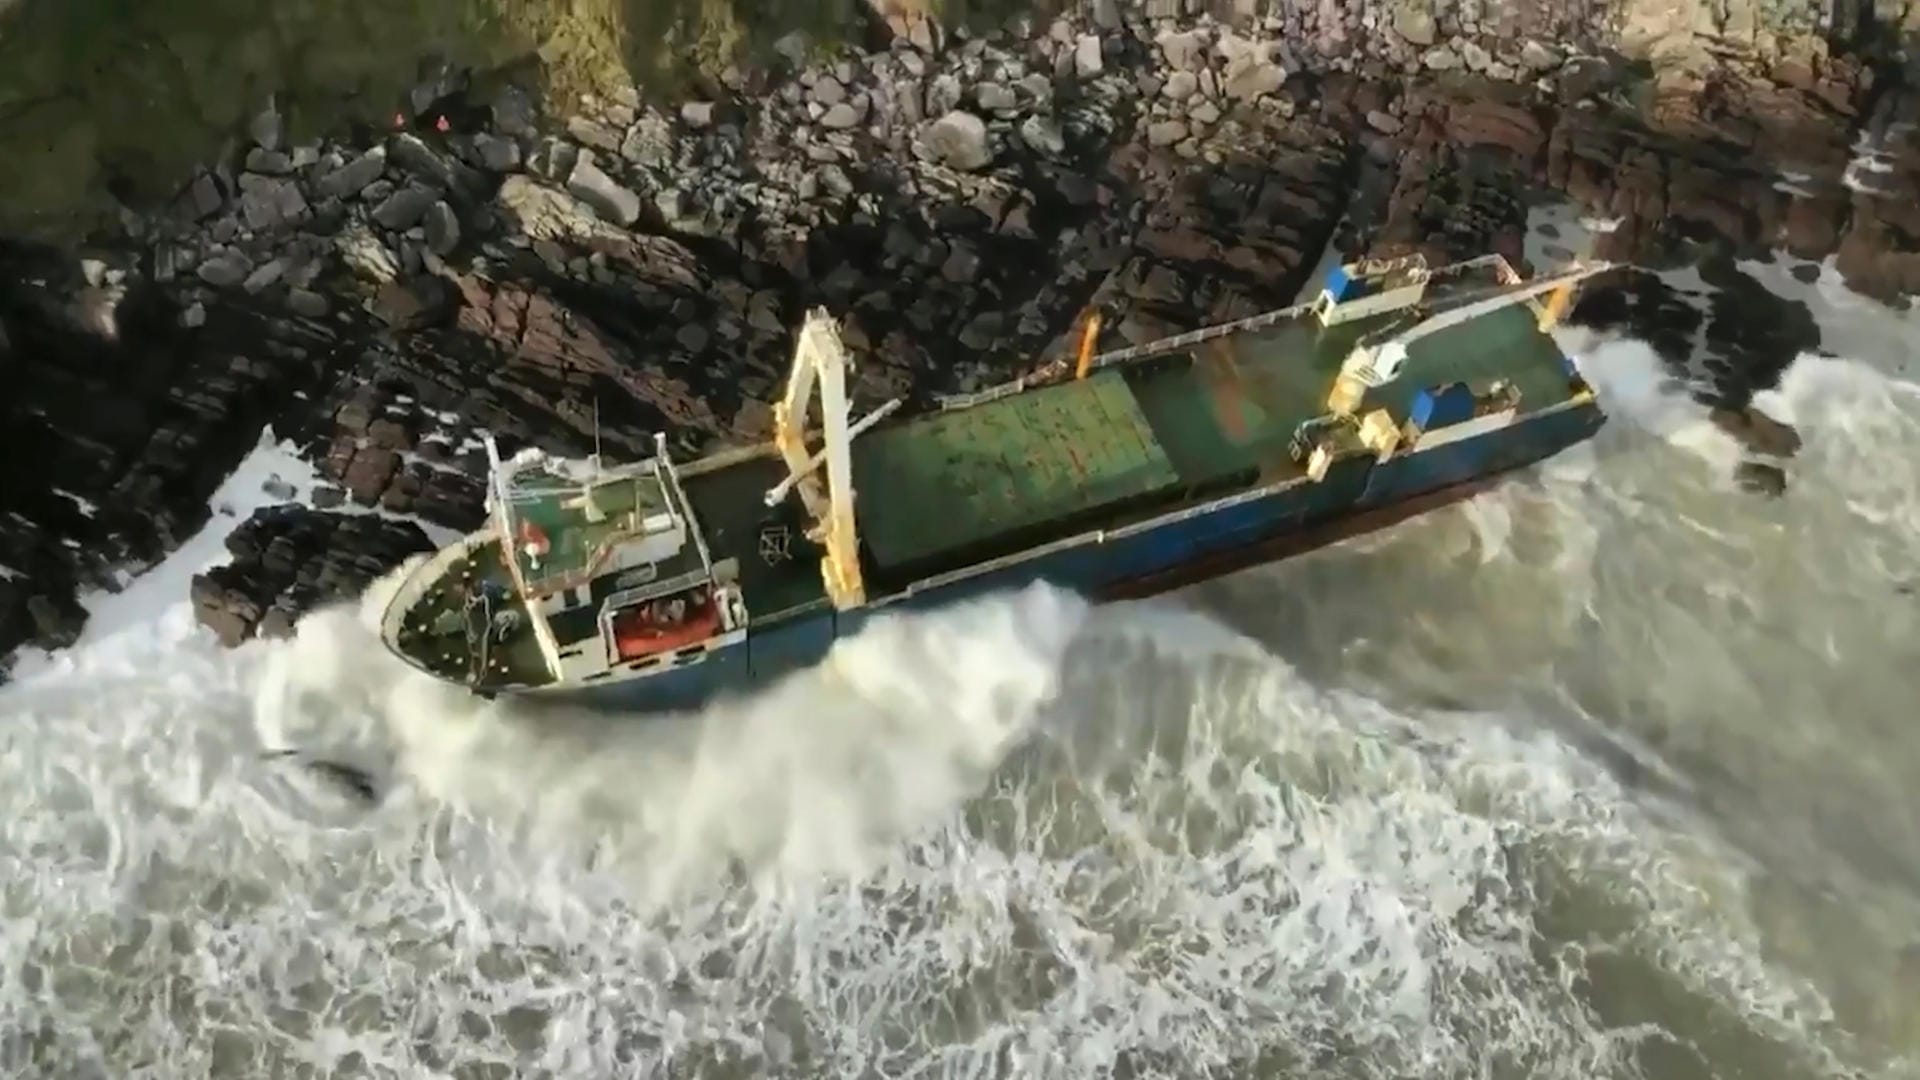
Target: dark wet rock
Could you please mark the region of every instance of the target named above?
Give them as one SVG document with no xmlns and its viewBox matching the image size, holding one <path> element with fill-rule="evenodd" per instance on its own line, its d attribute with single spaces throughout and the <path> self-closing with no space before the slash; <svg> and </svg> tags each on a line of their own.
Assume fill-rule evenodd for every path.
<svg viewBox="0 0 1920 1080">
<path fill-rule="evenodd" d="M 119 333 L 106 337 L 64 313 L 62 258 L 50 251 L 0 243 L 0 316 L 16 349 L 6 359 L 9 393 L 0 396 L 0 491 L 9 492 L 0 519 L 0 565 L 32 582 L 39 616 L 28 610 L 30 594 L 0 588 L 0 653 L 36 634 L 65 638 L 86 615 L 72 599 L 87 588 L 118 588 L 116 572 L 148 565 L 168 553 L 209 519 L 208 498 L 242 455 L 255 445 L 263 426 L 322 383 L 348 359 L 352 323 L 326 327 L 254 307 L 241 293 L 215 295 L 186 309 L 151 282 L 134 276 L 114 311 Z M 202 290 L 198 276 L 187 287 Z"/>
<path fill-rule="evenodd" d="M 224 288 L 237 286 L 243 283 L 252 271 L 252 263 L 244 254 L 233 250 L 220 250 L 196 267 L 196 273 L 200 279 L 210 285 Z"/>
<path fill-rule="evenodd" d="M 474 136 L 473 144 L 476 152 L 485 167 L 497 172 L 510 172 L 520 167 L 522 159 L 519 145 L 515 141 L 482 132 Z"/>
<path fill-rule="evenodd" d="M 299 616 L 322 605 L 354 599 L 375 579 L 413 555 L 431 550 L 432 544 L 418 525 L 367 514 L 332 513 L 285 503 L 258 510 L 230 534 L 226 544 L 233 561 L 195 576 L 190 593 L 198 620 L 231 647 L 255 635 L 288 636 Z"/>
<path fill-rule="evenodd" d="M 218 213 L 225 205 L 225 196 L 218 180 L 210 174 L 203 172 L 197 175 L 187 188 L 183 205 L 187 214 L 196 219 L 203 219 Z"/>
<path fill-rule="evenodd" d="M 248 152 L 245 160 L 247 171 L 272 176 L 284 175 L 292 171 L 293 166 L 291 155 L 258 147 Z"/>
<path fill-rule="evenodd" d="M 428 144 L 418 136 L 408 133 L 401 133 L 390 138 L 386 145 L 388 159 L 400 173 L 436 192 L 467 201 L 478 198 L 486 189 L 486 182 L 480 175 L 450 155 Z"/>
<path fill-rule="evenodd" d="M 382 176 L 386 166 L 386 151 L 384 147 L 376 147 L 366 151 L 340 167 L 330 172 L 316 184 L 316 190 L 323 197 L 348 198 L 359 194 Z"/>
<path fill-rule="evenodd" d="M 25 607 L 32 624 L 32 642 L 44 648 L 62 648 L 77 642 L 86 620 L 86 612 L 69 598 L 37 593 L 27 598 Z"/>
<path fill-rule="evenodd" d="M 1803 354 L 1816 350 L 1821 344 L 1820 329 L 1805 303 L 1779 298 L 1751 277 L 1719 259 L 1708 259 L 1700 265 L 1701 278 L 1715 288 L 1704 340 L 1715 361 L 1710 368 L 1721 403 L 1736 411 L 1747 411 L 1754 391 L 1776 387 L 1783 372 Z"/>
<path fill-rule="evenodd" d="M 298 224 L 307 217 L 309 208 L 295 180 L 244 172 L 239 178 L 240 208 L 248 227 L 255 230 L 275 230 Z"/>
<path fill-rule="evenodd" d="M 293 288 L 288 292 L 288 306 L 294 313 L 310 318 L 321 318 L 328 314 L 330 309 L 326 297 L 316 292 L 301 288 Z"/>
<path fill-rule="evenodd" d="M 1784 494 L 1787 486 L 1786 474 L 1779 465 L 1768 462 L 1750 460 L 1739 463 L 1735 468 L 1734 479 L 1743 490 L 1771 497 L 1778 497 Z"/>
<path fill-rule="evenodd" d="M 1756 407 L 1750 405 L 1740 410 L 1718 408 L 1711 411 L 1710 416 L 1715 425 L 1738 440 L 1752 453 L 1787 459 L 1797 453 L 1801 446 L 1801 438 L 1794 428 L 1767 415 Z"/>
<path fill-rule="evenodd" d="M 405 280 L 388 281 L 379 288 L 374 304 L 374 314 L 396 330 L 415 330 L 443 323 L 451 317 L 457 306 L 457 293 L 449 283 L 432 275 L 417 275 Z"/>
<path fill-rule="evenodd" d="M 420 223 L 437 200 L 433 189 L 423 186 L 410 184 L 400 188 L 379 202 L 372 212 L 373 220 L 387 229 L 404 230 Z"/>
</svg>

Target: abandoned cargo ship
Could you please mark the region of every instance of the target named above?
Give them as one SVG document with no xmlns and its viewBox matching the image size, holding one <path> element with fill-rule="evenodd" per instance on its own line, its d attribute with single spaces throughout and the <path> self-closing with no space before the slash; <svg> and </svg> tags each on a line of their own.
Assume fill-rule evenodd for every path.
<svg viewBox="0 0 1920 1080">
<path fill-rule="evenodd" d="M 659 438 L 652 459 L 616 467 L 524 451 L 504 463 L 490 441 L 489 520 L 483 528 L 429 557 L 402 581 L 381 620 L 384 642 L 412 666 L 483 695 L 530 694 L 639 708 L 684 708 L 816 662 L 874 613 L 930 605 L 1043 579 L 1099 599 L 1139 596 L 1374 529 L 1459 498 L 1593 435 L 1605 420 L 1592 392 L 1548 332 L 1580 281 L 1609 267 L 1582 264 L 1526 283 L 1497 255 L 1431 269 L 1419 256 L 1336 267 L 1312 303 L 1096 356 L 1097 318 L 1088 320 L 1074 361 L 906 419 L 888 420 L 897 400 L 852 423 L 845 383 L 850 361 L 833 320 L 816 309 L 803 322 L 770 443 L 676 465 Z M 807 430 L 817 389 L 821 431 Z"/>
</svg>

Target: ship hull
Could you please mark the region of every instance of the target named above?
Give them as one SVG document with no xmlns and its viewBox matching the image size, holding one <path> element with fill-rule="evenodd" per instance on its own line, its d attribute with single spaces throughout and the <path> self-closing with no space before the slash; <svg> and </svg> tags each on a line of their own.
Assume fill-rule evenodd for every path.
<svg viewBox="0 0 1920 1080">
<path fill-rule="evenodd" d="M 1499 480 L 1593 436 L 1604 422 L 1602 411 L 1590 399 L 1519 418 L 1509 426 L 1402 455 L 1380 464 L 1366 457 L 1336 462 L 1324 479 L 1207 503 L 1121 530 L 1080 538 L 921 583 L 850 613 L 824 606 L 752 628 L 744 642 L 711 652 L 700 662 L 632 680 L 528 692 L 528 698 L 604 710 L 654 712 L 696 709 L 721 696 L 755 690 L 824 660 L 836 638 L 854 635 L 867 620 L 896 612 L 924 611 L 1042 581 L 1074 591 L 1096 602 L 1142 598 L 1372 532 L 1482 492 Z"/>
</svg>

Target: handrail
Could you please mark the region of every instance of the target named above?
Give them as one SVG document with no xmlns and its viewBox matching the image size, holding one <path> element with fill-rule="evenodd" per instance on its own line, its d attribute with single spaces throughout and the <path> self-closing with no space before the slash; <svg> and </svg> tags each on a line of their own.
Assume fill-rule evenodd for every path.
<svg viewBox="0 0 1920 1080">
<path fill-rule="evenodd" d="M 1313 311 L 1318 304 L 1317 300 L 1271 310 L 1236 320 L 1184 332 L 1140 345 L 1113 350 L 1093 356 L 1087 365 L 1089 371 L 1182 350 L 1209 340 L 1241 332 L 1260 329 L 1303 316 Z M 1065 371 L 1064 361 L 1057 360 L 1012 380 L 969 393 L 938 396 L 934 400 L 939 411 L 968 408 L 1022 392 L 1033 386 L 1045 384 Z M 1506 286 L 1517 284 L 1521 280 L 1502 254 L 1491 253 L 1428 270 L 1429 282 L 1489 267 L 1497 269 L 1496 277 Z M 1410 262 L 1414 257 L 1408 256 L 1387 263 Z"/>
<path fill-rule="evenodd" d="M 1240 332 L 1259 329 L 1296 318 L 1312 310 L 1310 303 L 1289 306 L 1155 340 L 1142 345 L 1113 350 L 1093 356 L 1087 364 L 1089 371 L 1116 364 L 1181 350 L 1206 341 Z M 969 393 L 936 397 L 939 411 L 971 407 L 1023 392 L 1031 386 L 1043 384 L 1066 368 L 1056 360 L 1045 367 L 1012 380 Z"/>
</svg>

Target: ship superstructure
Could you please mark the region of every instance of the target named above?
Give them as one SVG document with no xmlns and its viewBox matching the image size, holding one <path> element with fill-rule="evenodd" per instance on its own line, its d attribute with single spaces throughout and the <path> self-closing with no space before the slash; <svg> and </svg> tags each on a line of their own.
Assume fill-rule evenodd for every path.
<svg viewBox="0 0 1920 1080">
<path fill-rule="evenodd" d="M 1579 282 L 1608 267 L 1584 264 L 1526 283 L 1497 255 L 1431 270 L 1419 257 L 1351 263 L 1334 271 L 1312 303 L 1103 354 L 1094 352 L 1099 322 L 1089 319 L 1076 360 L 900 420 L 896 400 L 855 421 L 845 389 L 851 358 L 825 311 L 806 316 L 770 442 L 675 466 L 660 438 L 650 459 L 613 468 L 526 450 L 503 462 L 491 446 L 487 526 L 431 557 L 402 584 L 382 623 L 388 645 L 414 666 L 482 693 L 577 692 L 640 704 L 683 705 L 811 663 L 870 614 L 1044 578 L 1098 596 L 1133 594 L 1394 521 L 1590 436 L 1603 420 L 1590 390 L 1547 332 Z"/>
</svg>

